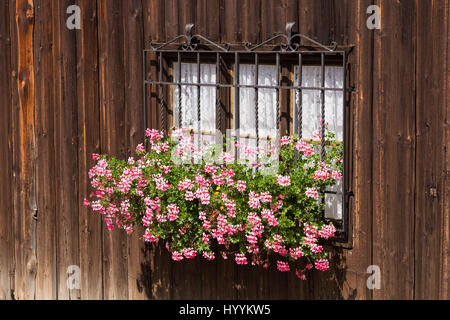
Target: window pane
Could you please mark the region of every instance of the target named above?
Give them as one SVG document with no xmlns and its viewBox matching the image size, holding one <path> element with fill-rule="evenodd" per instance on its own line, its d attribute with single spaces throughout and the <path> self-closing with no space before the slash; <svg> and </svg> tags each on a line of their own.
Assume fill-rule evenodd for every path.
<svg viewBox="0 0 450 320">
<path fill-rule="evenodd" d="M 276 126 L 276 89 L 259 89 L 258 94 L 258 130 L 260 136 L 272 135 Z M 240 88 L 239 105 L 240 130 L 242 134 L 249 134 L 256 135 L 255 99 L 256 90 L 252 88 Z M 258 85 L 276 85 L 277 73 L 276 66 L 259 65 Z M 241 64 L 239 74 L 239 83 L 246 85 L 255 85 L 256 68 L 255 65 Z"/>
<path fill-rule="evenodd" d="M 239 141 L 242 145 L 255 149 L 255 153 L 238 152 L 238 158 L 247 159 L 252 162 L 256 161 L 256 130 L 256 118 L 255 114 L 256 110 L 255 101 L 256 93 L 256 89 L 252 88 L 241 88 L 239 92 L 239 115 L 240 121 L 239 134 L 241 137 Z M 276 97 L 277 93 L 276 89 L 258 89 L 258 122 L 259 148 L 265 150 L 268 142 L 267 137 L 276 137 Z M 268 65 L 259 65 L 258 70 L 258 85 L 266 85 L 273 86 L 277 84 L 277 73 L 276 66 Z M 245 85 L 255 85 L 256 81 L 256 66 L 251 64 L 241 64 L 239 71 L 239 83 Z M 242 137 L 242 135 L 250 135 L 250 137 Z"/>
<path fill-rule="evenodd" d="M 342 201 L 343 197 L 342 188 L 342 179 L 340 179 L 338 183 L 334 186 L 328 189 L 328 191 L 332 191 L 336 192 L 336 194 L 326 193 L 325 196 L 325 217 L 327 218 L 339 220 L 342 219 Z"/>
<path fill-rule="evenodd" d="M 198 128 L 197 104 L 198 90 L 196 86 L 189 86 L 183 85 L 181 88 L 181 99 L 182 127 L 196 129 Z M 201 130 L 212 131 L 216 129 L 216 91 L 215 87 L 200 87 L 200 101 L 201 123 Z M 197 63 L 181 63 L 181 82 L 196 83 L 198 78 L 197 71 Z M 200 67 L 200 83 L 205 83 L 216 84 L 216 69 L 214 64 L 202 64 Z M 178 86 L 174 85 L 173 103 L 174 121 L 173 126 L 179 127 L 179 99 Z M 178 68 L 178 64 L 174 63 L 174 80 L 177 81 Z"/>
<path fill-rule="evenodd" d="M 321 113 L 321 90 L 304 89 L 302 93 L 302 137 L 312 139 L 316 131 L 320 129 Z M 329 130 L 335 133 L 337 140 L 343 141 L 343 93 L 340 91 L 335 91 L 325 90 L 325 120 L 329 126 Z M 321 66 L 302 66 L 302 87 L 321 87 Z M 337 67 L 327 66 L 325 69 L 325 88 L 343 88 L 343 67 Z M 295 67 L 295 77 L 294 84 L 298 85 L 299 80 L 298 67 Z M 297 128 L 297 120 L 294 116 L 294 128 Z M 298 93 L 296 89 L 295 94 L 295 101 L 298 101 Z"/>
<path fill-rule="evenodd" d="M 314 133 L 320 130 L 321 114 L 321 90 L 306 89 L 301 91 L 302 101 L 302 138 L 313 139 Z M 327 121 L 329 130 L 335 133 L 337 140 L 342 141 L 344 136 L 343 127 L 344 122 L 343 115 L 343 91 L 325 90 L 325 123 Z M 343 201 L 343 188 L 341 179 L 336 185 L 326 190 L 334 192 L 336 194 L 328 193 L 325 194 L 325 217 L 338 220 L 342 219 Z M 321 87 L 321 66 L 304 66 L 302 69 L 302 87 Z M 343 88 L 343 67 L 325 66 L 325 88 Z M 295 79 L 294 84 L 298 86 L 299 80 L 298 67 L 295 67 Z M 298 106 L 298 101 L 299 97 L 296 89 L 295 93 L 296 109 Z M 297 120 L 294 116 L 294 128 L 297 128 Z"/>
</svg>

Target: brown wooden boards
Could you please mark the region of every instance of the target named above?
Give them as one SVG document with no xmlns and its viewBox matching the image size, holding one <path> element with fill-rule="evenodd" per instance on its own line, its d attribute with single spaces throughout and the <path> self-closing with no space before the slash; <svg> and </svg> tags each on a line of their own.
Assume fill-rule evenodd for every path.
<svg viewBox="0 0 450 320">
<path fill-rule="evenodd" d="M 11 58 L 11 43 L 9 23 L 9 3 L 3 0 L 0 4 L 0 71 L 0 105 L 0 111 L 2 115 L 0 118 L 0 162 L 1 166 L 0 173 L 0 274 L 0 300 L 11 299 L 11 279 L 14 279 L 12 273 L 14 250 L 13 246 L 14 242 L 12 229 L 13 225 L 12 176 L 12 156 L 11 133 Z"/>
<path fill-rule="evenodd" d="M 81 293 L 81 299 L 100 299 L 104 298 L 102 275 L 103 270 L 102 253 L 102 236 L 105 229 L 101 226 L 101 216 L 82 206 L 82 200 L 92 192 L 87 172 L 94 164 L 92 153 L 100 153 L 100 119 L 99 86 L 98 35 L 98 15 L 96 2 L 89 0 L 78 1 L 82 13 L 81 20 L 81 30 L 76 31 L 77 49 L 77 96 L 78 140 L 78 169 L 79 189 L 78 198 L 79 222 L 79 241 L 80 249 L 79 256 L 81 277 L 80 281 Z"/>
<path fill-rule="evenodd" d="M 101 130 L 101 152 L 125 159 L 128 149 L 128 129 L 125 122 L 125 99 L 123 50 L 124 46 L 122 1 L 110 1 L 102 0 L 97 3 L 98 17 L 99 53 L 100 104 Z M 129 295 L 128 286 L 128 242 L 126 232 L 117 229 L 112 232 L 104 231 L 103 244 L 103 275 L 104 299 L 127 299 Z"/>
<path fill-rule="evenodd" d="M 13 104 L 12 120 L 13 169 L 14 181 L 13 190 L 14 208 L 15 262 L 15 299 L 35 299 L 37 261 L 36 256 L 36 218 L 37 209 L 36 204 L 35 171 L 36 144 L 35 133 L 35 89 L 33 43 L 34 17 L 34 5 L 32 0 L 18 0 L 10 4 L 15 20 L 14 26 L 15 32 L 15 38 L 12 43 L 14 47 L 13 51 L 16 56 L 13 62 L 14 76 L 12 90 L 17 96 L 17 104 Z"/>
<path fill-rule="evenodd" d="M 125 81 L 125 119 L 128 132 L 128 145 L 127 156 L 135 156 L 135 147 L 144 141 L 144 134 L 145 130 L 144 126 L 143 93 L 142 54 L 144 38 L 143 34 L 144 32 L 142 14 L 142 6 L 141 1 L 137 0 L 123 2 L 123 33 L 124 37 L 123 48 L 123 54 Z M 147 249 L 142 238 L 145 229 L 141 225 L 128 238 L 128 289 L 129 299 L 146 299 L 151 298 L 150 283 L 150 271 L 148 260 Z"/>
<path fill-rule="evenodd" d="M 415 20 L 416 12 L 415 3 L 411 1 L 400 1 L 394 2 L 382 0 L 376 2 L 380 7 L 383 15 L 380 32 L 375 33 L 374 58 L 373 151 L 373 263 L 381 268 L 381 289 L 373 292 L 374 299 L 412 299 L 414 284 L 414 217 L 415 151 L 415 80 L 414 76 L 416 44 L 415 45 L 416 29 Z"/>
<path fill-rule="evenodd" d="M 56 171 L 55 157 L 56 153 L 54 137 L 55 129 L 54 117 L 55 115 L 54 86 L 49 84 L 53 82 L 54 75 L 53 70 L 53 63 L 52 38 L 53 33 L 52 14 L 52 1 L 42 1 L 35 9 L 35 22 L 34 43 L 36 90 L 36 140 L 37 145 L 36 160 L 36 187 L 38 216 L 37 223 L 37 260 L 36 293 L 36 299 L 56 299 L 58 291 L 57 271 L 56 206 L 56 187 L 55 183 Z"/>
<path fill-rule="evenodd" d="M 443 298 L 440 294 L 440 289 L 448 284 L 440 270 L 448 275 L 448 270 L 442 269 L 440 258 L 442 254 L 448 253 L 448 243 L 445 239 L 445 233 L 448 228 L 448 218 L 445 220 L 445 197 L 448 187 L 445 183 L 445 124 L 447 107 L 444 87 L 448 78 L 448 71 L 444 72 L 447 61 L 446 51 L 448 44 L 448 28 L 446 16 L 448 20 L 448 2 L 444 1 L 434 1 L 430 4 L 422 1 L 416 1 L 417 9 L 417 52 L 416 75 L 416 142 L 415 225 L 415 264 L 414 297 L 418 299 L 434 299 Z"/>
</svg>

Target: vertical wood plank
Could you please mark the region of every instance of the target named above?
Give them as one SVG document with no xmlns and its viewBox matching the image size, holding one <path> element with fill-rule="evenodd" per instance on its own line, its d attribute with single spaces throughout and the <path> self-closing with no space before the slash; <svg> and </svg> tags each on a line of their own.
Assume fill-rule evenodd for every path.
<svg viewBox="0 0 450 320">
<path fill-rule="evenodd" d="M 37 225 L 37 262 L 36 299 L 57 299 L 56 232 L 56 199 L 55 176 L 56 172 L 55 159 L 56 150 L 54 141 L 55 135 L 54 117 L 55 113 L 53 85 L 49 85 L 54 77 L 52 61 L 53 61 L 52 48 L 52 5 L 51 1 L 41 1 L 35 8 L 35 24 L 34 43 L 35 65 L 36 91 L 36 137 L 37 141 L 36 174 L 36 187 L 38 216 Z"/>
<path fill-rule="evenodd" d="M 53 12 L 53 24 L 54 28 L 53 35 L 53 86 L 55 90 L 54 99 L 55 108 L 54 125 L 55 134 L 54 139 L 55 148 L 56 192 L 56 238 L 58 299 L 80 299 L 80 289 L 68 286 L 68 280 L 71 274 L 68 268 L 72 266 L 79 266 L 78 189 L 78 152 L 77 103 L 76 90 L 77 86 L 76 31 L 69 30 L 66 25 L 66 9 L 73 3 L 68 0 L 54 3 Z"/>
<path fill-rule="evenodd" d="M 222 32 L 222 42 L 239 43 L 243 43 L 247 42 L 256 43 L 261 40 L 261 0 L 225 0 L 223 14 L 225 20 Z"/>
<path fill-rule="evenodd" d="M 0 119 L 0 161 L 1 165 L 0 176 L 0 202 L 2 205 L 0 211 L 0 300 L 8 300 L 12 298 L 11 288 L 12 266 L 14 253 L 13 248 L 14 240 L 12 231 L 13 227 L 12 175 L 11 115 L 11 63 L 10 55 L 11 53 L 11 42 L 9 26 L 9 4 L 7 0 L 0 3 L 0 70 L 4 70 L 0 74 L 0 103 L 2 115 Z"/>
<path fill-rule="evenodd" d="M 344 251 L 343 259 L 345 263 L 340 286 L 342 291 L 342 299 L 372 299 L 372 291 L 367 288 L 366 281 L 368 276 L 366 272 L 368 266 L 372 264 L 372 193 L 372 128 L 373 124 L 372 113 L 373 89 L 372 85 L 373 77 L 373 33 L 378 31 L 369 30 L 366 26 L 366 8 L 372 4 L 372 0 L 361 0 L 356 3 L 352 1 L 347 1 L 346 5 L 351 8 L 347 12 L 345 25 L 337 24 L 336 29 L 336 41 L 347 45 L 356 44 L 349 56 L 349 85 L 355 85 L 356 92 L 350 96 L 349 112 L 353 120 L 349 125 L 354 129 L 349 146 L 352 162 L 348 172 L 350 179 L 349 186 L 355 195 L 354 199 L 350 199 L 350 214 L 353 219 L 351 229 L 353 233 L 349 235 L 352 239 L 353 249 Z M 356 22 L 352 17 L 357 16 Z"/>
<path fill-rule="evenodd" d="M 447 46 L 445 52 L 446 57 L 445 62 L 446 68 L 444 73 L 446 93 L 444 100 L 444 114 L 445 116 L 444 125 L 446 129 L 442 131 L 445 150 L 442 156 L 442 160 L 444 164 L 443 181 L 444 188 L 442 194 L 444 201 L 442 208 L 442 225 L 441 240 L 442 246 L 440 276 L 441 276 L 439 298 L 442 299 L 450 299 L 450 285 L 448 279 L 450 279 L 450 158 L 449 154 L 450 146 L 450 127 L 449 123 L 450 115 L 450 108 L 448 107 L 450 104 L 450 83 L 449 79 L 450 69 L 450 62 L 449 45 L 447 41 Z M 449 21 L 450 1 L 446 0 L 445 3 L 445 13 L 443 25 L 447 29 L 445 39 L 448 39 L 449 35 Z"/>
<path fill-rule="evenodd" d="M 125 92 L 126 124 L 129 130 L 128 143 L 129 149 L 127 152 L 129 156 L 135 156 L 134 148 L 140 143 L 144 142 L 144 130 L 143 89 L 143 85 L 142 81 L 143 75 L 142 55 L 144 36 L 142 2 L 139 0 L 128 1 L 123 3 L 124 20 L 123 24 L 124 32 L 124 60 L 125 82 Z M 145 230 L 141 225 L 128 237 L 128 248 L 129 252 L 128 267 L 128 283 L 129 299 L 142 299 L 151 298 L 150 281 L 150 263 L 146 254 L 148 250 L 142 238 Z"/>
<path fill-rule="evenodd" d="M 412 299 L 414 295 L 413 289 L 414 283 L 414 195 L 415 181 L 414 177 L 415 157 L 415 83 L 414 79 L 415 61 L 415 3 L 410 1 L 400 1 L 394 2 L 382 0 L 375 3 L 380 6 L 382 13 L 382 22 L 380 32 L 375 33 L 374 56 L 375 60 L 374 71 L 374 101 L 373 110 L 374 128 L 373 137 L 374 141 L 373 150 L 373 263 L 381 268 L 381 289 L 373 292 L 374 299 Z"/>
<path fill-rule="evenodd" d="M 164 246 L 164 242 L 157 245 L 153 245 L 149 247 L 148 253 L 151 275 L 151 293 L 153 299 L 171 299 L 172 295 L 172 266 L 170 256 Z M 166 40 L 165 29 L 165 13 L 166 5 L 165 1 L 159 0 L 149 0 L 143 2 L 143 9 L 144 15 L 143 19 L 144 27 L 144 48 L 149 48 L 149 39 L 162 42 Z M 159 107 L 158 92 L 154 85 L 151 89 L 148 85 L 147 88 L 148 127 L 156 129 L 160 129 Z M 157 67 L 156 54 L 147 53 L 146 66 L 146 75 L 147 79 L 151 78 L 156 79 L 157 75 Z"/>
<path fill-rule="evenodd" d="M 179 24 L 180 19 L 179 12 L 180 9 L 179 4 L 179 0 L 166 0 L 164 3 L 164 26 L 165 24 L 164 31 L 165 29 L 164 37 L 165 41 L 166 41 L 175 37 L 181 33 L 185 33 L 181 29 L 185 27 Z"/>
<path fill-rule="evenodd" d="M 101 118 L 101 151 L 106 154 L 124 159 L 127 155 L 128 145 L 128 134 L 125 119 L 124 67 L 123 52 L 124 43 L 123 36 L 123 14 L 121 1 L 112 1 L 101 0 L 97 1 L 98 15 L 99 52 L 100 60 L 100 84 Z M 128 259 L 127 236 L 123 230 L 116 229 L 110 233 L 105 230 L 103 240 L 103 271 L 104 299 L 128 299 Z"/>
<path fill-rule="evenodd" d="M 299 0 L 299 16 L 300 32 L 321 43 L 326 45 L 330 43 L 332 39 L 330 34 L 333 23 L 333 0 L 317 0 L 313 1 L 307 0 Z M 307 23 L 309 22 L 316 19 L 321 22 Z"/>
<path fill-rule="evenodd" d="M 298 19 L 299 11 L 298 9 L 299 1 L 295 0 L 283 0 L 277 1 L 265 0 L 261 0 L 261 35 L 262 41 L 271 37 L 275 34 L 280 33 L 285 34 L 285 27 L 287 22 L 296 22 L 294 29 L 298 30 Z"/>
<path fill-rule="evenodd" d="M 32 0 L 18 0 L 11 4 L 11 10 L 15 13 L 9 17 L 15 17 L 14 27 L 15 31 L 15 36 L 12 44 L 16 55 L 13 66 L 15 72 L 12 89 L 17 97 L 17 104 L 13 105 L 12 119 L 13 141 L 13 168 L 14 182 L 13 193 L 14 205 L 15 265 L 15 299 L 33 299 L 36 295 L 36 223 L 35 164 L 36 150 L 35 127 L 35 91 L 33 43 L 34 17 L 34 4 Z"/>
<path fill-rule="evenodd" d="M 221 23 L 224 23 L 220 20 L 221 0 L 197 0 L 195 17 L 196 31 L 200 34 L 204 35 L 213 41 L 220 42 L 220 33 Z"/>
<path fill-rule="evenodd" d="M 98 43 L 98 30 L 97 5 L 95 1 L 87 0 L 79 0 L 78 4 L 82 12 L 81 21 L 81 30 L 76 32 L 77 50 L 77 96 L 78 132 L 78 168 L 79 190 L 78 202 L 79 220 L 79 233 L 80 249 L 79 253 L 81 277 L 81 299 L 95 300 L 103 299 L 103 292 L 102 273 L 103 269 L 102 260 L 102 238 L 103 230 L 100 216 L 82 205 L 83 199 L 89 195 L 92 191 L 88 177 L 88 171 L 94 164 L 91 154 L 100 152 L 100 121 L 99 88 Z"/>
<path fill-rule="evenodd" d="M 415 264 L 414 297 L 418 299 L 438 299 L 441 280 L 440 273 L 440 257 L 444 244 L 441 237 L 443 217 L 443 204 L 444 198 L 440 195 L 445 193 L 444 174 L 445 170 L 443 158 L 440 154 L 445 148 L 444 135 L 445 115 L 445 96 L 441 85 L 447 81 L 442 66 L 446 66 L 446 57 L 444 53 L 449 40 L 440 33 L 446 29 L 445 20 L 446 11 L 444 1 L 429 2 L 425 1 L 416 1 L 417 11 L 417 52 L 416 83 L 417 88 L 416 103 L 416 184 L 415 211 Z M 439 196 L 433 194 L 433 189 L 437 191 Z"/>
</svg>

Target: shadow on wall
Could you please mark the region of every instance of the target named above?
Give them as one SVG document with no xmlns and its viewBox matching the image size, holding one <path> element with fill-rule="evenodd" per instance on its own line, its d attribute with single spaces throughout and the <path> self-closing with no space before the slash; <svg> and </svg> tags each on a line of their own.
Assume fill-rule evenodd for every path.
<svg viewBox="0 0 450 320">
<path fill-rule="evenodd" d="M 305 282 L 295 277 L 295 272 L 288 272 L 284 273 L 276 271 L 276 259 L 271 259 L 271 266 L 267 269 L 258 268 L 250 266 L 237 266 L 232 259 L 224 260 L 220 258 L 210 262 L 198 257 L 192 260 L 177 262 L 172 261 L 170 255 L 162 244 L 156 246 L 147 244 L 141 251 L 147 260 L 141 264 L 141 275 L 135 282 L 140 293 L 144 291 L 147 299 L 269 299 L 287 299 L 291 300 L 302 299 L 356 299 L 357 289 L 347 288 L 344 297 L 344 285 L 346 281 L 346 259 L 342 248 L 332 248 L 330 255 L 330 269 L 325 272 L 314 270 Z"/>
</svg>

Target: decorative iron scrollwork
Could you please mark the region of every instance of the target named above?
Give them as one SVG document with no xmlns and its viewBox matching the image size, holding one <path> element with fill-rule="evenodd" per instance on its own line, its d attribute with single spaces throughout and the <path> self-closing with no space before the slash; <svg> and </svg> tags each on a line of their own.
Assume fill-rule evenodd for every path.
<svg viewBox="0 0 450 320">
<path fill-rule="evenodd" d="M 276 44 L 275 40 L 282 40 L 278 44 L 281 52 L 295 52 L 306 47 L 301 41 L 305 41 L 311 45 L 307 48 L 318 48 L 316 49 L 332 52 L 337 50 L 338 46 L 336 42 L 332 42 L 330 46 L 323 45 L 307 36 L 293 31 L 295 22 L 288 22 L 286 25 L 284 34 L 277 34 L 270 38 L 258 44 L 254 45 L 248 42 L 243 45 L 246 51 L 251 52 L 270 44 Z M 185 25 L 185 34 L 176 37 L 164 43 L 160 44 L 150 41 L 150 46 L 153 51 L 162 50 L 171 44 L 179 43 L 181 39 L 183 41 L 180 45 L 180 50 L 185 51 L 196 51 L 200 50 L 211 51 L 219 50 L 217 51 L 227 52 L 233 49 L 229 43 L 219 44 L 199 34 L 194 34 L 194 24 L 190 23 Z"/>
</svg>

